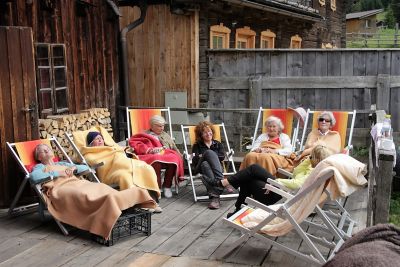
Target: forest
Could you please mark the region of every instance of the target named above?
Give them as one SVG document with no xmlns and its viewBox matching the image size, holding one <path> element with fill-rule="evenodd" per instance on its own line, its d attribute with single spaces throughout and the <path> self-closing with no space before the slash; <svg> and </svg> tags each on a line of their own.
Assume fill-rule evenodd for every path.
<svg viewBox="0 0 400 267">
<path fill-rule="evenodd" d="M 358 12 L 377 9 L 385 9 L 385 24 L 390 28 L 394 28 L 396 23 L 400 23 L 400 0 L 355 0 L 353 1 L 347 1 L 346 9 L 346 13 Z"/>
</svg>

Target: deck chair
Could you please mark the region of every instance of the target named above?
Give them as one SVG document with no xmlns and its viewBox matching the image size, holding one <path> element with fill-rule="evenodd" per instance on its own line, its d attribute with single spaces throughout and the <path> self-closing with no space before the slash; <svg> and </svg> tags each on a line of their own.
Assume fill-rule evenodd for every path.
<svg viewBox="0 0 400 267">
<path fill-rule="evenodd" d="M 342 143 L 341 145 L 341 149 L 344 153 L 349 154 L 353 147 L 352 143 L 352 139 L 354 128 L 356 114 L 356 110 L 351 111 L 334 111 L 332 112 L 336 120 L 336 124 L 331 130 L 336 131 L 340 134 Z M 323 111 L 309 111 L 310 114 L 312 114 L 312 129 L 318 128 L 318 121 L 317 121 L 319 114 Z M 301 139 L 300 150 L 304 150 L 305 140 L 305 135 L 306 131 L 304 131 Z M 347 140 L 346 141 L 347 133 L 347 128 L 350 128 L 349 133 Z M 308 116 L 305 123 L 306 126 L 308 122 Z M 352 116 L 350 121 L 349 119 L 349 116 Z M 350 125 L 348 127 L 349 121 Z"/>
<path fill-rule="evenodd" d="M 194 179 L 195 178 L 192 171 L 192 155 L 189 151 L 195 143 L 195 126 L 187 126 L 181 125 L 181 128 L 184 145 L 184 157 L 188 164 L 189 174 L 193 192 L 194 200 L 195 202 L 203 200 L 207 200 L 210 198 L 206 195 L 197 195 Z M 223 168 L 224 170 L 224 176 L 232 175 L 236 173 L 236 170 L 233 158 L 234 151 L 230 147 L 229 141 L 226 132 L 224 123 L 219 124 L 214 124 L 214 139 L 218 141 L 223 142 L 224 146 L 227 150 Z M 235 198 L 239 195 L 236 193 L 232 194 L 226 194 L 220 195 L 221 199 Z M 231 172 L 227 171 L 231 168 Z"/>
<path fill-rule="evenodd" d="M 155 108 L 140 108 L 126 107 L 127 128 L 128 134 L 128 138 L 132 136 L 133 134 L 140 133 L 146 130 L 150 129 L 149 121 L 152 116 L 157 115 L 163 116 L 167 122 L 169 129 L 168 128 L 171 138 L 174 140 L 173 135 L 170 111 L 170 107 L 157 109 Z"/>
<path fill-rule="evenodd" d="M 221 258 L 227 255 L 244 242 L 253 237 L 295 256 L 301 258 L 310 263 L 321 265 L 331 258 L 344 242 L 344 240 L 338 231 L 318 205 L 319 200 L 332 177 L 334 171 L 330 170 L 319 177 L 312 183 L 304 187 L 294 196 L 266 185 L 266 188 L 282 195 L 286 199 L 283 203 L 267 206 L 251 198 L 246 198 L 246 202 L 250 206 L 245 206 L 240 210 L 230 217 L 222 219 L 224 223 L 241 231 L 242 233 L 241 237 L 231 244 L 229 247 L 223 248 L 217 253 L 217 258 Z M 318 230 L 322 230 L 331 238 L 330 241 L 318 231 L 319 235 L 312 234 L 307 232 L 300 226 L 314 210 L 321 219 L 324 226 L 316 226 Z M 279 237 L 285 235 L 292 230 L 297 233 L 307 247 L 309 251 L 305 252 L 295 250 L 287 246 L 280 241 Z M 257 223 L 246 222 L 244 217 L 249 215 L 259 219 Z M 329 248 L 330 252 L 326 255 L 324 255 L 321 247 Z"/>
<path fill-rule="evenodd" d="M 159 115 L 164 117 L 168 125 L 170 137 L 174 140 L 172 128 L 171 116 L 170 107 L 162 108 L 142 108 L 126 107 L 126 112 L 128 135 L 128 140 L 133 134 L 141 133 L 149 129 L 150 129 L 150 125 L 149 121 L 151 117 L 155 115 Z M 178 193 L 179 191 L 179 184 L 178 177 L 175 177 L 174 180 L 175 188 L 175 192 Z M 165 169 L 161 169 L 161 180 L 164 180 Z"/>
<path fill-rule="evenodd" d="M 259 109 L 256 125 L 253 136 L 252 145 L 253 148 L 254 143 L 258 136 L 258 132 L 260 127 L 263 133 L 267 132 L 264 126 L 266 119 L 270 116 L 274 116 L 280 118 L 284 126 L 283 132 L 291 138 L 291 142 L 293 146 L 293 151 L 295 151 L 297 143 L 299 144 L 298 136 L 300 128 L 300 123 L 298 119 L 294 127 L 294 121 L 295 117 L 292 111 L 288 109 L 263 109 L 261 106 Z M 308 118 L 308 112 L 307 115 Z"/>
<path fill-rule="evenodd" d="M 49 139 L 44 139 L 22 142 L 15 143 L 11 143 L 7 142 L 7 146 L 8 146 L 12 154 L 24 172 L 25 176 L 23 182 L 22 182 L 16 195 L 12 202 L 10 207 L 8 211 L 9 215 L 15 215 L 23 213 L 30 209 L 34 207 L 39 207 L 39 213 L 42 219 L 44 218 L 44 214 L 45 202 L 43 197 L 41 188 L 41 184 L 35 184 L 31 183 L 31 185 L 34 190 L 39 197 L 39 203 L 29 205 L 20 207 L 16 207 L 19 199 L 20 198 L 24 188 L 30 179 L 30 174 L 33 168 L 37 163 L 35 162 L 33 154 L 35 149 L 37 145 L 42 144 L 46 144 L 56 149 L 61 152 L 63 156 L 68 162 L 72 163 L 72 161 L 65 151 L 59 143 L 56 138 L 53 137 Z M 68 231 L 62 223 L 54 218 L 54 219 L 64 235 L 68 235 Z M 58 162 L 58 157 L 54 160 Z"/>
</svg>

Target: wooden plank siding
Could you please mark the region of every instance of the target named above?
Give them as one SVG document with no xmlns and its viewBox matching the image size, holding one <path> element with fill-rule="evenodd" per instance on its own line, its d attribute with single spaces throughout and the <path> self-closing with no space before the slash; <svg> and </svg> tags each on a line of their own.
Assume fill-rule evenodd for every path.
<svg viewBox="0 0 400 267">
<path fill-rule="evenodd" d="M 387 108 L 386 112 L 392 115 L 392 125 L 395 131 L 400 131 L 399 98 L 400 77 L 398 67 L 400 56 L 400 50 L 396 49 L 364 50 L 280 50 L 208 50 L 209 73 L 208 86 L 210 95 L 213 100 L 208 103 L 209 108 L 258 108 L 249 106 L 249 103 L 238 103 L 236 94 L 241 94 L 243 99 L 247 99 L 250 92 L 249 83 L 254 76 L 259 76 L 262 90 L 262 106 L 266 108 L 285 108 L 289 106 L 301 106 L 312 109 L 345 110 L 369 110 L 372 104 L 385 105 Z M 361 115 L 357 118 L 356 128 L 368 128 L 369 124 L 367 114 Z M 378 90 L 378 82 L 388 79 L 387 93 Z M 218 121 L 224 120 L 226 124 L 231 125 L 230 118 L 217 115 L 212 118 Z M 221 100 L 216 100 L 217 95 Z"/>
<path fill-rule="evenodd" d="M 33 43 L 63 43 L 66 47 L 67 77 L 68 91 L 68 107 L 70 113 L 77 113 L 81 110 L 97 107 L 108 108 L 111 112 L 111 118 L 115 118 L 115 111 L 117 91 L 119 87 L 118 56 L 118 18 L 107 3 L 102 0 L 94 0 L 86 1 L 89 5 L 79 7 L 81 15 L 77 12 L 76 1 L 55 0 L 50 2 L 51 8 L 44 6 L 44 1 L 27 1 L 20 0 L 1 3 L 0 9 L 5 7 L 5 12 L 0 12 L 0 26 L 24 26 L 33 28 Z"/>
<path fill-rule="evenodd" d="M 152 5 L 148 7 L 144 23 L 132 30 L 127 34 L 130 104 L 134 106 L 164 106 L 164 93 L 174 91 L 187 92 L 188 100 L 188 107 L 198 107 L 199 103 L 199 97 L 198 93 L 199 89 L 198 80 L 199 67 L 198 58 L 198 13 L 195 11 L 186 16 L 172 14 L 168 5 Z M 140 10 L 136 7 L 121 7 L 122 16 L 120 20 L 120 28 L 123 28 L 140 17 Z"/>
<path fill-rule="evenodd" d="M 6 142 L 16 142 L 38 137 L 37 111 L 35 109 L 36 98 L 32 36 L 31 28 L 25 27 L 0 27 L 0 140 L 1 151 L 0 156 L 0 206 L 6 206 L 8 202 L 15 194 L 22 179 L 21 175 L 17 175 L 18 169 L 14 160 L 6 147 Z M 24 112 L 29 108 L 33 108 L 32 112 Z M 24 195 L 29 195 L 29 191 Z M 14 179 L 5 179 L 9 177 Z"/>
</svg>

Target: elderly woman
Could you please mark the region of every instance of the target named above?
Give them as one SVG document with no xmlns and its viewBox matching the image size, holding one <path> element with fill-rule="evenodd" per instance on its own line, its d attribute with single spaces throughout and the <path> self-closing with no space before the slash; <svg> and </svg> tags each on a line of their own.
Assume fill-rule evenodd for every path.
<svg viewBox="0 0 400 267">
<path fill-rule="evenodd" d="M 91 165 L 95 165 L 102 162 L 105 164 L 97 169 L 98 178 L 107 185 L 118 184 L 121 191 L 133 187 L 139 187 L 148 190 L 153 199 L 158 201 L 160 194 L 159 188 L 157 184 L 157 178 L 153 168 L 148 164 L 135 158 L 128 158 L 125 153 L 125 148 L 118 145 L 113 141 L 107 130 L 98 126 L 97 131 L 81 132 L 73 132 L 74 140 L 80 143 L 80 151 L 86 160 Z M 158 205 L 153 212 L 160 212 L 163 210 Z"/>
<path fill-rule="evenodd" d="M 333 153 L 339 153 L 341 148 L 341 138 L 339 133 L 330 129 L 336 124 L 335 118 L 332 112 L 328 111 L 324 111 L 319 114 L 318 119 L 318 128 L 313 130 L 309 133 L 305 144 L 304 149 L 300 155 L 295 159 L 298 161 L 309 155 L 314 147 L 318 145 L 322 145 L 327 147 L 332 150 Z"/>
<path fill-rule="evenodd" d="M 156 173 L 159 189 L 163 188 L 164 196 L 171 199 L 172 195 L 171 187 L 174 176 L 179 179 L 184 176 L 183 164 L 183 160 L 181 155 L 175 144 L 169 135 L 164 132 L 164 128 L 165 122 L 164 118 L 158 115 L 154 115 L 150 120 L 151 129 L 145 132 L 133 135 L 129 140 L 130 147 L 134 149 L 135 154 L 142 160 L 151 165 L 154 169 Z M 164 180 L 163 185 L 161 185 L 161 169 L 165 169 Z"/>
<path fill-rule="evenodd" d="M 284 128 L 282 121 L 278 118 L 274 116 L 270 116 L 265 120 L 266 133 L 261 134 L 255 141 L 250 153 L 246 155 L 240 167 L 241 170 L 253 164 L 258 164 L 264 168 L 270 173 L 275 176 L 278 168 L 282 168 L 288 171 L 292 171 L 293 167 L 293 161 L 289 157 L 292 151 L 292 145 L 289 136 L 281 132 Z"/>
<path fill-rule="evenodd" d="M 202 173 L 202 181 L 206 188 L 211 201 L 208 207 L 210 209 L 218 209 L 220 206 L 220 196 L 224 189 L 221 184 L 221 181 L 224 177 L 221 163 L 225 157 L 224 148 L 222 143 L 213 139 L 214 133 L 213 125 L 210 122 L 204 121 L 198 124 L 195 128 L 196 143 L 192 146 L 193 159 L 194 173 Z"/>
<path fill-rule="evenodd" d="M 245 198 L 251 196 L 256 200 L 266 205 L 271 205 L 278 201 L 282 196 L 272 192 L 267 192 L 264 188 L 268 178 L 272 179 L 276 179 L 277 182 L 293 190 L 300 188 L 304 183 L 315 166 L 324 159 L 333 154 L 332 151 L 328 148 L 324 146 L 318 145 L 311 152 L 312 157 L 304 161 L 293 170 L 293 179 L 278 179 L 259 165 L 254 164 L 221 181 L 222 185 L 225 186 L 231 185 L 235 188 L 240 188 L 239 195 L 235 204 L 235 212 L 227 214 L 229 217 L 240 209 L 242 204 L 245 204 Z"/>
<path fill-rule="evenodd" d="M 34 184 L 42 183 L 43 195 L 49 211 L 53 217 L 60 221 L 101 236 L 108 239 L 115 223 L 123 210 L 136 206 L 144 208 L 151 208 L 155 207 L 155 203 L 146 190 L 140 188 L 135 186 L 123 191 L 118 191 L 102 183 L 94 183 L 74 176 L 75 172 L 81 172 L 89 169 L 84 165 L 77 165 L 64 162 L 53 162 L 54 155 L 52 150 L 47 144 L 40 144 L 35 148 L 34 155 L 35 160 L 40 163 L 36 165 L 30 175 L 30 179 L 32 179 Z M 53 179 L 48 179 L 51 175 Z"/>
</svg>

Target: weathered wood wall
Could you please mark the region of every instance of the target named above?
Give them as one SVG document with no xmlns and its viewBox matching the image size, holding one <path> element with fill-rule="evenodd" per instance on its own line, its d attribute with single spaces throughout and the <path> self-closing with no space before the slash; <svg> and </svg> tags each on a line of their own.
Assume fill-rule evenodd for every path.
<svg viewBox="0 0 400 267">
<path fill-rule="evenodd" d="M 198 12 L 193 12 L 189 15 L 175 15 L 171 13 L 168 5 L 153 5 L 148 7 L 144 23 L 129 32 L 127 36 L 128 50 L 130 105 L 137 106 L 164 106 L 164 92 L 176 91 L 187 92 L 189 107 L 197 107 L 199 102 L 198 94 Z M 139 8 L 124 7 L 120 9 L 123 16 L 120 21 L 121 29 L 134 21 L 140 17 L 140 12 Z"/>
<path fill-rule="evenodd" d="M 345 34 L 346 30 L 345 13 L 345 5 L 344 1 L 337 1 L 337 7 L 336 11 L 331 10 L 329 1 L 323 6 L 320 5 L 318 0 L 312 0 L 312 8 L 319 10 L 320 15 L 324 17 L 324 20 L 317 22 L 297 18 L 246 7 L 233 5 L 229 5 L 223 1 L 215 1 L 211 3 L 205 3 L 201 5 L 199 13 L 200 39 L 199 44 L 200 82 L 200 107 L 207 107 L 207 101 L 212 98 L 208 94 L 208 61 L 207 52 L 209 45 L 210 26 L 222 23 L 227 27 L 231 29 L 230 40 L 230 48 L 235 48 L 235 37 L 236 29 L 241 27 L 248 26 L 256 32 L 256 40 L 255 47 L 260 48 L 260 36 L 261 32 L 269 29 L 276 34 L 275 48 L 289 48 L 291 36 L 298 34 L 302 39 L 302 48 L 321 48 L 322 44 L 333 43 L 338 47 L 345 47 Z"/>
<path fill-rule="evenodd" d="M 76 113 L 82 110 L 95 107 L 101 107 L 108 108 L 112 114 L 112 118 L 115 118 L 116 99 L 119 85 L 118 58 L 118 18 L 105 0 L 87 0 L 89 5 L 77 5 L 78 1 L 62 0 L 45 1 L 37 0 L 32 1 L 17 0 L 13 1 L 0 1 L 0 26 L 24 26 L 31 27 L 33 31 L 33 43 L 62 43 L 66 45 L 66 51 L 69 112 Z"/>
<path fill-rule="evenodd" d="M 27 140 L 34 138 L 38 139 L 38 117 L 36 107 L 35 74 L 31 28 L 25 27 L 0 27 L 0 146 L 1 150 L 0 155 L 0 206 L 4 207 L 15 194 L 24 176 L 25 175 L 18 175 L 19 171 L 16 162 L 12 157 L 6 146 L 6 142 L 13 142 Z M 25 192 L 25 196 L 29 195 L 29 192 Z"/>
<path fill-rule="evenodd" d="M 208 50 L 209 68 L 209 88 L 210 100 L 208 104 L 209 108 L 256 108 L 260 106 L 267 108 L 285 108 L 289 106 L 302 106 L 306 108 L 322 110 L 369 110 L 372 104 L 377 104 L 377 108 L 385 110 L 392 115 L 392 125 L 395 131 L 400 131 L 400 67 L 400 49 L 365 49 L 363 50 L 270 50 L 257 51 L 245 50 Z M 370 126 L 366 115 L 359 115 L 356 120 L 356 127 L 365 128 Z M 234 116 L 223 118 L 214 118 L 223 121 L 235 120 Z"/>
</svg>

